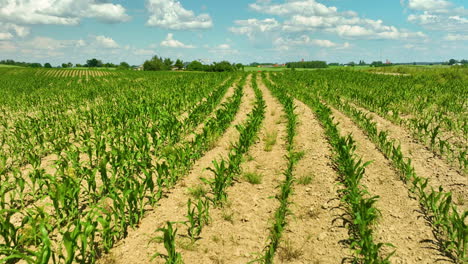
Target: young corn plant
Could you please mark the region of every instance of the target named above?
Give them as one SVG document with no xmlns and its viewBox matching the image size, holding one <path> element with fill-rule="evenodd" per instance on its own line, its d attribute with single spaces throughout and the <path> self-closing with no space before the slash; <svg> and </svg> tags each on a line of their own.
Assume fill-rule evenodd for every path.
<svg viewBox="0 0 468 264">
<path fill-rule="evenodd" d="M 359 126 L 361 126 L 382 151 L 386 157 L 392 160 L 393 164 L 400 172 L 402 181 L 412 184 L 410 190 L 414 192 L 418 195 L 420 203 L 427 218 L 434 228 L 434 232 L 443 252 L 455 262 L 463 262 L 468 258 L 467 254 L 468 242 L 468 234 L 466 222 L 468 212 L 464 212 L 460 215 L 457 208 L 452 202 L 452 195 L 443 191 L 441 187 L 437 190 L 428 187 L 429 179 L 417 176 L 411 163 L 411 159 L 404 157 L 400 146 L 390 139 L 387 131 L 378 131 L 376 123 L 369 117 L 357 109 L 346 103 L 341 102 L 340 104 L 333 103 L 346 113 L 349 113 Z"/>
<path fill-rule="evenodd" d="M 297 116 L 294 111 L 295 107 L 294 106 L 293 98 L 288 95 L 280 89 L 273 85 L 268 81 L 266 81 L 268 87 L 272 92 L 273 94 L 281 103 L 288 119 L 287 128 L 287 146 L 288 154 L 286 158 L 288 162 L 288 166 L 284 172 L 285 179 L 280 186 L 280 192 L 276 197 L 280 205 L 275 211 L 273 225 L 270 229 L 269 240 L 267 245 L 263 251 L 263 255 L 257 261 L 268 264 L 273 263 L 274 256 L 281 241 L 282 234 L 287 224 L 286 218 L 290 212 L 288 208 L 290 203 L 289 198 L 293 191 L 293 184 L 295 181 L 293 173 L 293 169 L 299 158 L 299 156 L 294 151 L 294 137 L 296 133 L 297 120 Z M 262 75 L 262 80 L 265 81 L 266 79 L 264 75 Z"/>
<path fill-rule="evenodd" d="M 167 224 L 165 228 L 160 228 L 156 230 L 164 233 L 162 237 L 157 237 L 157 239 L 159 239 L 163 241 L 167 254 L 165 254 L 157 253 L 153 255 L 153 259 L 159 257 L 165 259 L 166 263 L 167 264 L 183 264 L 183 262 L 182 257 L 180 253 L 176 251 L 176 245 L 177 227 L 175 230 L 171 222 L 167 222 Z"/>
<path fill-rule="evenodd" d="M 187 227 L 188 236 L 192 241 L 192 242 L 198 239 L 202 231 L 204 225 L 208 224 L 210 220 L 209 211 L 209 204 L 210 204 L 209 200 L 203 199 L 198 199 L 198 201 L 194 206 L 190 198 L 187 205 L 187 214 L 186 216 L 187 220 L 185 224 Z"/>
</svg>

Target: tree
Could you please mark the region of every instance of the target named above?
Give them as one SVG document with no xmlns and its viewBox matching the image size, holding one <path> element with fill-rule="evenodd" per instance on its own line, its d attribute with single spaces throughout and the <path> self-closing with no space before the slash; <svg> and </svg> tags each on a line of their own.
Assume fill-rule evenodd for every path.
<svg viewBox="0 0 468 264">
<path fill-rule="evenodd" d="M 165 63 L 164 65 L 163 59 L 158 57 L 159 56 L 154 56 L 151 60 L 147 60 L 143 65 L 143 69 L 146 71 L 159 71 L 167 69 Z"/>
<path fill-rule="evenodd" d="M 448 65 L 453 65 L 457 63 L 458 63 L 458 61 L 454 59 L 450 59 L 448 63 Z"/>
<path fill-rule="evenodd" d="M 222 61 L 218 63 L 215 62 L 211 67 L 211 71 L 218 72 L 231 72 L 236 70 L 235 67 L 234 68 L 232 64 L 227 61 Z"/>
<path fill-rule="evenodd" d="M 73 65 L 70 61 L 69 63 L 62 63 L 61 67 L 62 65 L 62 68 L 69 68 L 73 67 Z"/>
<path fill-rule="evenodd" d="M 326 62 L 324 61 L 302 61 L 298 62 L 290 62 L 286 63 L 287 68 L 327 68 L 328 66 Z"/>
<path fill-rule="evenodd" d="M 94 58 L 93 59 L 87 60 L 86 66 L 89 67 L 102 67 L 103 65 L 102 61 L 100 60 L 98 60 Z"/>
<path fill-rule="evenodd" d="M 179 69 L 183 69 L 184 67 L 184 63 L 179 59 L 177 59 L 174 65 L 175 67 Z"/>
<path fill-rule="evenodd" d="M 44 66 L 44 68 L 52 68 L 52 65 L 49 63 L 45 63 Z"/>
<path fill-rule="evenodd" d="M 236 63 L 238 64 L 235 64 L 235 69 L 238 71 L 242 71 L 240 70 L 244 71 L 244 65 L 240 63 Z"/>
<path fill-rule="evenodd" d="M 130 68 L 130 65 L 126 62 L 122 62 L 120 63 L 118 68 L 124 70 L 126 70 Z"/>
<path fill-rule="evenodd" d="M 164 64 L 166 70 L 172 69 L 171 68 L 173 64 L 173 61 L 169 58 L 167 58 L 163 60 L 163 64 Z"/>
<path fill-rule="evenodd" d="M 197 61 L 192 61 L 191 63 L 187 65 L 186 69 L 190 71 L 204 71 L 206 68 L 201 62 Z"/>
</svg>

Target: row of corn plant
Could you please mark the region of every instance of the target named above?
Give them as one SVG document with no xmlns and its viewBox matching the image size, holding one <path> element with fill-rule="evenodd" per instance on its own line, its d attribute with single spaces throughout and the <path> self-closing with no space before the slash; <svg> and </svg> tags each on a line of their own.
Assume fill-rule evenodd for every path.
<svg viewBox="0 0 468 264">
<path fill-rule="evenodd" d="M 19 169 L 14 169 L 12 175 L 14 180 L 9 182 L 9 187 L 3 185 L 3 189 L 2 196 L 8 194 L 11 202 L 20 202 L 22 207 L 26 204 L 24 197 L 21 197 L 23 193 L 25 185 L 33 191 L 28 192 L 28 203 L 34 202 L 42 193 L 40 192 L 44 189 L 39 187 L 46 185 L 42 178 L 45 171 L 38 167 L 41 163 L 41 157 L 38 155 L 29 154 L 30 163 L 33 167 L 33 172 L 25 175 L 20 175 Z M 85 149 L 84 150 L 77 150 L 70 146 L 71 150 L 59 150 L 58 155 L 62 152 L 78 155 L 80 151 L 88 156 L 90 165 L 90 169 L 99 166 L 100 152 L 102 152 L 106 146 L 106 142 L 100 139 L 95 141 L 92 134 L 85 132 L 80 139 L 83 145 L 80 147 Z M 224 94 L 230 82 L 228 82 L 223 86 L 219 87 L 213 94 L 213 97 L 209 97 L 200 104 L 198 104 L 197 119 L 202 119 L 204 113 L 205 117 L 212 109 L 213 102 L 219 102 L 220 97 Z M 152 129 L 144 132 L 151 135 L 148 140 L 152 141 L 153 154 L 157 149 L 157 145 L 161 140 L 155 143 L 155 138 L 164 133 Z M 172 127 L 173 130 L 178 131 L 179 134 L 171 134 L 174 135 L 180 135 L 180 128 L 184 127 L 188 129 L 197 123 L 192 122 L 193 125 L 182 123 Z M 174 142 L 174 138 L 181 138 L 178 136 L 174 136 L 170 139 Z M 18 195 L 13 195 L 8 191 L 16 192 Z M 19 190 L 13 186 L 22 186 Z M 160 125 L 166 127 L 167 127 L 167 123 L 165 123 Z M 138 109 L 142 112 L 146 111 L 146 109 Z M 94 187 L 94 184 L 90 184 L 89 187 Z M 17 196 L 20 197 L 17 199 L 13 199 Z M 98 122 L 102 124 L 104 122 Z"/>
<path fill-rule="evenodd" d="M 257 134 L 265 115 L 265 107 L 266 107 L 261 90 L 257 86 L 255 76 L 252 79 L 252 86 L 254 89 L 256 101 L 253 110 L 248 115 L 247 119 L 244 124 L 239 124 L 236 127 L 239 132 L 239 140 L 232 148 L 228 155 L 227 159 L 222 159 L 221 161 L 213 160 L 213 167 L 207 168 L 215 174 L 213 179 L 202 178 L 203 181 L 210 186 L 211 197 L 209 197 L 213 204 L 221 207 L 227 199 L 227 188 L 233 184 L 234 177 L 241 172 L 240 167 L 244 154 L 249 150 L 250 146 L 254 143 L 257 138 Z"/>
<path fill-rule="evenodd" d="M 381 251 L 382 247 L 393 245 L 375 241 L 373 228 L 377 223 L 380 212 L 375 206 L 379 196 L 372 196 L 360 182 L 363 177 L 365 172 L 365 167 L 371 162 L 363 162 L 355 153 L 356 145 L 351 135 L 345 136 L 341 136 L 336 124 L 333 121 L 331 110 L 319 101 L 319 94 L 317 90 L 308 90 L 303 88 L 299 82 L 295 82 L 290 78 L 274 79 L 279 87 L 283 85 L 288 88 L 287 92 L 292 94 L 311 108 L 324 128 L 327 137 L 333 151 L 333 159 L 335 167 L 339 174 L 339 179 L 344 188 L 339 191 L 341 199 L 345 206 L 345 213 L 339 217 L 349 229 L 349 245 L 356 255 L 350 261 L 354 263 L 390 263 L 390 257 L 394 254 L 383 255 Z"/>
<path fill-rule="evenodd" d="M 187 204 L 187 221 L 183 222 L 187 229 L 187 236 L 193 244 L 200 237 L 203 227 L 210 222 L 209 210 L 210 205 L 221 206 L 227 201 L 227 188 L 233 184 L 236 176 L 240 173 L 240 166 L 243 156 L 255 141 L 265 114 L 265 103 L 262 93 L 258 87 L 254 76 L 252 79 L 252 86 L 254 90 L 256 99 L 254 108 L 248 115 L 247 120 L 241 125 L 236 125 L 240 135 L 237 143 L 232 146 L 228 156 L 227 160 L 222 159 L 221 161 L 213 160 L 213 167 L 207 168 L 215 174 L 213 179 L 202 178 L 202 181 L 209 185 L 211 189 L 209 195 L 198 198 L 194 204 L 190 198 Z M 176 244 L 177 230 L 173 231 L 173 223 L 168 222 L 166 227 L 156 230 L 163 232 L 163 236 L 157 238 L 163 241 L 167 254 L 156 253 L 153 257 L 161 257 L 165 259 L 167 264 L 178 263 L 183 263 L 181 255 L 176 250 Z M 167 235 L 172 232 L 171 236 Z"/>
<path fill-rule="evenodd" d="M 107 119 L 103 120 L 103 117 L 110 116 L 114 117 L 119 115 L 119 111 L 107 112 L 104 115 L 102 112 L 93 114 L 93 109 L 82 112 L 79 107 L 76 115 L 67 115 L 73 117 L 78 116 L 83 118 L 88 124 L 82 127 L 82 134 L 74 129 L 71 137 L 66 140 L 67 146 L 63 148 L 57 148 L 55 151 L 59 157 L 64 152 L 69 152 L 69 148 L 73 148 L 72 141 L 78 142 L 83 147 L 87 148 L 86 153 L 90 161 L 90 167 L 96 166 L 93 163 L 95 155 L 93 149 L 97 150 L 105 147 L 104 143 L 99 146 L 94 145 L 93 135 L 102 131 L 103 125 L 107 129 L 112 129 L 119 122 L 125 122 L 121 120 L 115 120 L 110 125 Z M 37 179 L 43 172 L 39 167 L 41 164 L 41 154 L 26 151 L 27 155 L 27 162 L 33 166 L 34 172 L 21 175 L 21 167 L 12 167 L 12 163 L 7 164 L 6 159 L 1 159 L 0 173 L 0 177 L 7 186 L 3 185 L 3 195 L 11 191 L 16 192 L 21 195 L 23 191 L 18 192 L 13 186 L 31 187 L 33 191 L 27 193 L 26 197 L 19 196 L 19 200 L 24 206 L 24 200 L 28 200 L 28 204 L 34 202 L 41 193 L 35 193 L 36 190 L 40 192 L 41 188 L 36 188 L 36 182 L 42 183 L 41 178 Z M 154 105 L 156 115 L 150 115 L 151 120 L 160 120 L 164 123 L 157 122 L 160 127 L 166 128 L 167 131 L 151 129 L 144 132 L 151 135 L 150 137 L 154 146 L 160 141 L 157 137 L 165 134 L 169 134 L 173 137 L 165 137 L 173 140 L 180 137 L 178 135 L 181 127 L 185 127 L 190 130 L 190 124 L 180 124 L 176 122 L 169 123 L 165 120 L 175 120 L 175 118 L 167 119 L 162 118 L 171 115 L 166 111 L 161 113 L 159 105 Z M 214 91 L 213 97 L 209 97 L 196 109 L 204 109 L 197 111 L 197 116 L 202 117 L 204 112 L 205 115 L 211 111 L 213 102 L 218 102 L 221 95 L 226 92 L 228 82 Z M 142 101 L 136 104 L 139 113 L 146 115 L 151 111 L 147 106 L 151 103 Z M 46 124 L 55 124 L 54 120 L 44 118 L 46 115 L 34 119 Z M 129 115 L 128 110 L 120 105 L 116 109 L 123 108 L 121 112 L 125 111 L 127 116 Z M 15 195 L 9 194 L 10 200 L 16 203 Z M 61 118 L 65 121 L 76 125 L 77 122 L 69 122 L 70 120 L 66 118 Z M 179 132 L 177 133 L 163 133 L 171 130 Z M 176 110 L 169 104 L 166 108 Z M 67 130 L 66 135 L 72 133 Z M 102 108 L 98 104 L 96 108 Z M 110 106 L 105 109 L 112 109 Z M 53 142 L 59 141 L 56 138 Z M 15 160 L 13 157 L 9 160 Z M 7 174 L 8 170 L 12 172 Z M 112 107 L 116 106 L 112 103 Z M 99 128 L 95 126 L 99 124 Z M 92 130 L 88 129 L 92 126 Z M 9 128 L 5 127 L 6 131 Z M 38 129 L 43 131 L 44 129 Z M 100 143 L 103 141 L 97 141 Z"/>
<path fill-rule="evenodd" d="M 435 235 L 443 252 L 454 261 L 458 263 L 463 263 L 468 260 L 468 227 L 466 223 L 468 215 L 468 211 L 460 212 L 452 202 L 452 194 L 443 191 L 442 186 L 435 190 L 429 186 L 429 179 L 417 175 L 411 163 L 411 159 L 404 156 L 398 143 L 390 138 L 387 131 L 379 131 L 375 122 L 366 114 L 347 103 L 342 101 L 337 97 L 330 97 L 328 101 L 332 101 L 334 105 L 338 107 L 354 119 L 357 125 L 361 127 L 387 158 L 391 160 L 400 173 L 402 180 L 406 183 L 411 185 L 411 191 L 415 193 L 418 197 L 426 217 L 433 227 Z"/>
<path fill-rule="evenodd" d="M 395 123 L 406 127 L 412 132 L 414 136 L 422 142 L 436 154 L 440 155 L 457 166 L 462 170 L 466 171 L 468 164 L 467 156 L 468 148 L 466 144 L 468 129 L 468 119 L 465 114 L 467 110 L 467 79 L 460 76 L 451 69 L 446 69 L 437 74 L 429 72 L 412 76 L 391 76 L 344 70 L 329 70 L 309 72 L 294 72 L 286 73 L 285 76 L 293 75 L 295 80 L 299 80 L 311 89 L 323 90 L 331 94 L 336 94 L 358 105 L 377 113 Z"/>
<path fill-rule="evenodd" d="M 51 197 L 55 211 L 53 215 L 44 212 L 42 208 L 37 206 L 21 210 L 2 209 L 2 239 L 11 243 L 1 246 L 0 255 L 8 256 L 10 262 L 23 259 L 31 263 L 37 262 L 42 263 L 37 256 L 36 251 L 32 252 L 31 248 L 37 249 L 47 245 L 50 253 L 47 261 L 77 261 L 83 263 L 92 263 L 101 253 L 107 251 L 119 239 L 126 236 L 128 227 L 135 226 L 144 213 L 144 205 L 154 205 L 159 198 L 163 187 L 167 188 L 181 172 L 187 171 L 190 162 L 185 161 L 187 157 L 194 159 L 202 155 L 215 135 L 228 126 L 239 106 L 242 93 L 241 87 L 236 90 L 236 97 L 231 100 L 218 112 L 216 118 L 209 119 L 201 136 L 197 137 L 191 142 L 184 144 L 174 157 L 157 164 L 151 163 L 150 149 L 153 142 L 136 131 L 132 134 L 124 133 L 103 134 L 97 143 L 98 148 L 92 150 L 97 162 L 86 167 L 80 159 L 80 150 L 69 151 L 59 157 L 62 161 L 58 162 L 57 174 L 52 176 L 39 171 L 40 177 L 47 187 L 44 193 Z M 62 248 L 46 243 L 51 238 L 42 238 L 38 234 L 47 234 L 53 238 L 62 237 L 67 241 Z M 128 129 L 146 126 L 144 120 L 130 121 Z M 23 219 L 19 225 L 12 220 L 19 215 Z M 42 221 L 47 225 L 37 225 Z M 170 162 L 181 163 L 175 166 Z M 112 203 L 103 203 L 106 199 Z"/>
<path fill-rule="evenodd" d="M 290 204 L 289 198 L 293 191 L 294 177 L 293 172 L 294 166 L 297 162 L 300 155 L 294 151 L 294 136 L 296 135 L 297 115 L 294 111 L 295 107 L 294 100 L 291 96 L 287 94 L 284 90 L 269 82 L 263 72 L 262 76 L 262 80 L 270 90 L 275 97 L 279 100 L 282 105 L 287 118 L 287 149 L 288 153 L 286 157 L 288 166 L 283 173 L 285 177 L 284 180 L 279 187 L 280 191 L 275 197 L 278 201 L 279 205 L 274 214 L 273 224 L 271 228 L 267 245 L 264 250 L 262 257 L 255 261 L 260 261 L 263 263 L 272 263 L 277 249 L 280 243 L 283 232 L 287 224 L 286 219 L 287 216 L 290 212 L 288 208 Z"/>
<path fill-rule="evenodd" d="M 29 162 L 27 153 L 42 157 L 50 153 L 70 146 L 71 142 L 80 139 L 76 133 L 80 132 L 80 127 L 87 126 L 86 116 L 81 115 L 80 110 L 85 110 L 89 107 L 94 107 L 96 102 L 108 97 L 115 99 L 119 95 L 125 93 L 133 99 L 139 99 L 133 91 L 142 88 L 152 92 L 156 86 L 161 91 L 160 98 L 154 98 L 158 103 L 158 109 L 162 106 L 172 108 L 183 108 L 179 112 L 191 105 L 195 100 L 203 98 L 222 78 L 216 78 L 210 77 L 200 83 L 195 92 L 187 90 L 187 81 L 197 84 L 200 77 L 192 76 L 185 78 L 172 74 L 156 79 L 152 83 L 139 81 L 135 83 L 127 78 L 114 78 L 111 83 L 104 83 L 96 82 L 83 84 L 72 81 L 72 87 L 63 89 L 64 83 L 70 81 L 51 78 L 42 75 L 32 78 L 21 78 L 19 75 L 2 75 L 2 81 L 6 81 L 2 87 L 2 94 L 0 123 L 2 128 L 0 135 L 0 161 L 0 172 L 12 167 L 24 165 Z M 164 91 L 163 87 L 171 87 L 172 92 L 186 94 L 175 100 L 163 101 L 170 95 L 168 91 Z M 25 71 L 23 75 L 31 76 L 32 71 Z M 128 89 L 129 83 L 133 85 L 132 89 Z M 119 104 L 112 106 L 119 108 Z"/>
<path fill-rule="evenodd" d="M 189 143 L 177 147 L 172 153 L 176 155 L 169 157 L 165 156 L 166 160 L 162 165 L 158 164 L 157 171 L 158 172 L 156 185 L 159 187 L 157 192 L 153 190 L 149 190 L 145 193 L 160 193 L 162 188 L 167 188 L 173 185 L 182 174 L 186 173 L 195 160 L 202 156 L 205 151 L 209 149 L 210 144 L 227 128 L 232 121 L 239 107 L 242 95 L 243 85 L 245 81 L 245 76 L 237 88 L 234 95 L 223 105 L 218 109 L 213 117 L 206 122 L 203 132 L 199 134 Z M 111 242 L 108 246 L 102 249 L 106 252 L 110 249 L 113 244 Z M 123 232 L 123 238 L 126 234 L 126 230 L 120 226 Z M 154 205 L 156 201 L 160 198 L 160 196 L 153 200 L 155 201 L 150 205 Z M 126 185 L 123 191 L 129 192 Z M 124 209 L 120 214 L 128 213 Z M 106 233 L 112 234 L 112 232 L 107 231 Z"/>
</svg>

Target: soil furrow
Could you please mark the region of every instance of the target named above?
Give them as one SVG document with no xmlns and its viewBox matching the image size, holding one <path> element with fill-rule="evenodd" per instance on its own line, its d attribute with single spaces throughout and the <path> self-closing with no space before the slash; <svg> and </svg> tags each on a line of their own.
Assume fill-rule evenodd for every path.
<svg viewBox="0 0 468 264">
<path fill-rule="evenodd" d="M 332 108 L 333 115 L 343 136 L 351 133 L 357 145 L 356 154 L 365 161 L 371 160 L 373 162 L 366 167 L 365 177 L 360 182 L 365 185 L 372 196 L 377 195 L 380 197 L 375 206 L 381 212 L 381 216 L 375 228 L 375 237 L 378 242 L 394 244 L 395 248 L 387 247 L 384 248 L 384 255 L 396 250 L 395 255 L 390 259 L 394 263 L 448 263 L 445 259 L 430 241 L 434 241 L 431 227 L 427 223 L 420 212 L 420 208 L 416 199 L 410 197 L 409 192 L 390 163 L 376 147 L 356 125 L 350 119 L 340 112 Z"/>
<path fill-rule="evenodd" d="M 429 183 L 434 189 L 438 189 L 440 185 L 447 191 L 452 192 L 454 196 L 453 202 L 463 211 L 466 211 L 468 207 L 468 190 L 467 186 L 468 180 L 467 175 L 461 173 L 448 164 L 442 159 L 434 154 L 423 145 L 417 142 L 405 128 L 396 125 L 374 113 L 362 108 L 352 105 L 355 108 L 369 115 L 377 124 L 377 128 L 381 131 L 388 131 L 389 137 L 395 139 L 400 143 L 402 151 L 405 157 L 411 158 L 412 164 L 417 175 L 430 179 Z"/>
<path fill-rule="evenodd" d="M 263 84 L 259 82 L 259 87 L 262 91 L 266 105 L 265 119 L 259 137 L 259 141 L 251 147 L 247 155 L 247 161 L 242 164 L 243 177 L 227 190 L 229 200 L 225 208 L 210 210 L 213 221 L 209 226 L 205 227 L 202 234 L 203 239 L 197 242 L 197 248 L 193 251 L 183 251 L 181 255 L 192 263 L 246 263 L 258 257 L 261 252 L 268 237 L 269 219 L 274 211 L 278 204 L 272 197 L 277 192 L 277 188 L 282 178 L 282 171 L 286 164 L 284 157 L 286 153 L 285 146 L 286 131 L 280 105 L 272 96 Z M 245 177 L 247 174 L 261 176 L 261 184 L 252 184 L 246 181 Z M 268 147 L 268 138 L 272 133 L 276 134 L 276 143 Z"/>
<path fill-rule="evenodd" d="M 240 124 L 247 119 L 247 115 L 252 109 L 255 98 L 253 90 L 249 85 L 250 75 L 244 90 L 244 95 L 241 102 L 240 109 L 236 115 L 232 126 L 228 128 L 221 138 L 216 142 L 213 148 L 204 155 L 201 159 L 196 162 L 188 176 L 181 179 L 167 196 L 161 199 L 156 208 L 145 216 L 138 228 L 134 230 L 130 230 L 128 236 L 117 244 L 108 255 L 101 259 L 99 263 L 121 263 L 125 264 L 136 263 L 150 263 L 152 256 L 156 253 L 166 253 L 163 244 L 152 241 L 152 238 L 162 235 L 155 230 L 165 226 L 167 221 L 185 221 L 188 200 L 190 197 L 188 186 L 192 187 L 199 182 L 200 177 L 210 178 L 212 173 L 205 169 L 211 166 L 213 160 L 222 158 L 227 156 L 231 145 L 235 142 L 239 135 L 235 125 Z M 153 263 L 164 263 L 163 259 L 155 259 Z M 183 234 L 182 227 L 178 234 Z"/>
<path fill-rule="evenodd" d="M 340 204 L 337 193 L 338 187 L 336 180 L 338 176 L 331 166 L 331 152 L 322 128 L 316 119 L 311 109 L 301 102 L 296 100 L 296 112 L 298 116 L 297 134 L 295 139 L 296 151 L 303 152 L 304 156 L 296 165 L 294 172 L 296 181 L 290 207 L 292 215 L 287 218 L 287 224 L 281 244 L 276 256 L 275 263 L 340 263 L 344 257 L 350 257 L 350 251 L 347 246 L 339 242 L 348 239 L 347 229 L 339 225 L 341 221 L 333 222 L 341 211 L 336 209 Z"/>
</svg>

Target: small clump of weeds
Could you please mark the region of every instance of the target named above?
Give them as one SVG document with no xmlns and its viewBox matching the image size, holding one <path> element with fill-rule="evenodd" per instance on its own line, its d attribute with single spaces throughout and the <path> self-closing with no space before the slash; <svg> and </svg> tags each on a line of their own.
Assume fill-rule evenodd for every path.
<svg viewBox="0 0 468 264">
<path fill-rule="evenodd" d="M 206 188 L 202 185 L 196 185 L 196 186 L 192 188 L 188 188 L 188 191 L 189 195 L 190 195 L 196 199 L 198 199 L 205 196 L 207 193 L 207 192 Z"/>
<path fill-rule="evenodd" d="M 297 259 L 302 256 L 303 253 L 302 250 L 294 248 L 289 240 L 287 240 L 283 243 L 285 244 L 281 246 L 279 252 L 278 251 L 278 256 L 282 262 L 289 262 L 294 260 Z"/>
<path fill-rule="evenodd" d="M 231 211 L 223 210 L 222 215 L 223 220 L 224 220 L 233 224 L 234 220 L 233 219 L 234 213 Z"/>
<path fill-rule="evenodd" d="M 262 175 L 258 173 L 250 172 L 248 172 L 244 174 L 244 176 L 245 180 L 251 184 L 261 184 L 262 182 L 263 175 Z"/>
<path fill-rule="evenodd" d="M 278 132 L 276 131 L 268 131 L 265 133 L 264 140 L 265 144 L 264 149 L 264 151 L 268 152 L 272 151 L 273 147 L 276 143 L 277 142 L 277 138 Z"/>
<path fill-rule="evenodd" d="M 304 175 L 302 176 L 297 179 L 297 183 L 301 185 L 308 185 L 312 183 L 313 179 L 313 177 L 309 175 Z"/>
</svg>

